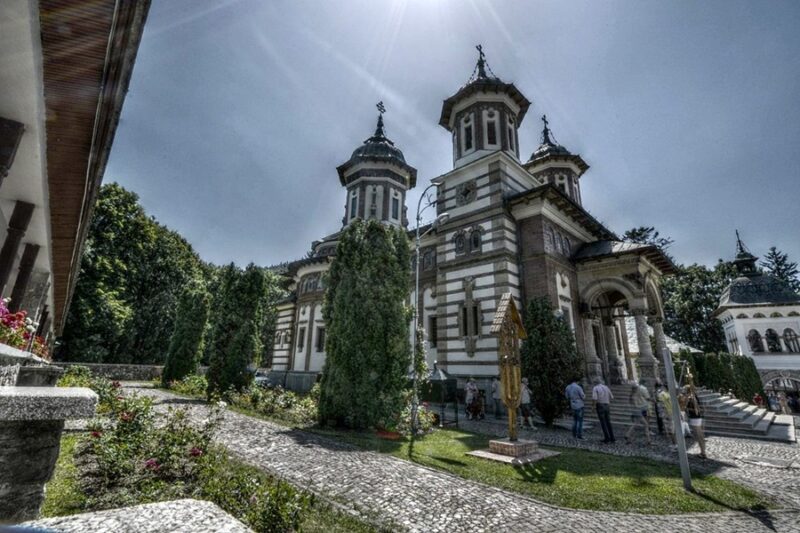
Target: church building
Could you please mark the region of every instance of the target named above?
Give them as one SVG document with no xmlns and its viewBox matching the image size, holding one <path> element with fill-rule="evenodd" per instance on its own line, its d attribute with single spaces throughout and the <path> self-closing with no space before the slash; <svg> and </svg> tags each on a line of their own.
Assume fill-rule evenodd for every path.
<svg viewBox="0 0 800 533">
<path fill-rule="evenodd" d="M 428 360 L 458 378 L 474 377 L 482 382 L 498 374 L 497 338 L 488 333 L 501 296 L 510 291 L 523 312 L 529 299 L 547 296 L 555 311 L 574 331 L 578 350 L 585 358 L 586 377 L 601 376 L 611 383 L 637 378 L 651 384 L 658 374 L 660 355 L 666 348 L 659 280 L 675 269 L 668 257 L 656 246 L 624 242 L 585 210 L 580 186 L 590 166 L 579 156 L 556 142 L 545 115 L 540 142 L 531 152 L 524 152 L 524 139 L 519 139 L 519 129 L 533 103 L 512 83 L 501 81 L 489 68 L 482 51 L 468 82 L 443 102 L 439 125 L 451 133 L 453 169 L 430 180 L 435 193 L 437 215 L 449 215 L 437 227 L 421 227 L 420 294 L 411 294 L 426 334 Z M 288 271 L 291 295 L 280 307 L 271 369 L 295 375 L 314 375 L 322 370 L 325 359 L 325 328 L 321 312 L 324 291 L 323 278 L 337 246 L 338 231 L 314 243 L 309 257 L 290 264 Z M 405 204 L 406 192 L 417 185 L 417 170 L 407 162 L 402 151 L 387 138 L 381 112 L 375 132 L 336 169 L 343 189 L 344 207 L 343 228 L 359 217 L 408 228 L 410 219 Z M 631 358 L 625 318 L 633 318 L 638 349 L 637 358 Z M 652 329 L 658 353 L 652 353 L 648 323 Z"/>
</svg>

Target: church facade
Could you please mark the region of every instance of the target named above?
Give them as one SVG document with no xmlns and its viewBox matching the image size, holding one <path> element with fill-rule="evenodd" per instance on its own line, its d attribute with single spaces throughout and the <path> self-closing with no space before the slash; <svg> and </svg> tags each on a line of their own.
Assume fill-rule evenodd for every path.
<svg viewBox="0 0 800 533">
<path fill-rule="evenodd" d="M 452 375 L 487 380 L 498 374 L 497 338 L 488 333 L 502 294 L 510 292 L 523 312 L 530 298 L 548 297 L 554 310 L 574 331 L 578 350 L 585 358 L 587 377 L 601 376 L 611 383 L 633 378 L 652 383 L 658 374 L 660 354 L 667 346 L 661 322 L 663 315 L 659 285 L 661 278 L 674 270 L 672 263 L 657 246 L 624 242 L 585 209 L 580 184 L 590 166 L 580 157 L 555 142 L 545 116 L 540 144 L 525 158 L 518 130 L 532 105 L 517 87 L 494 76 L 481 54 L 470 80 L 444 102 L 438 124 L 452 135 L 453 170 L 431 180 L 437 215 L 449 215 L 440 225 L 421 227 L 420 294 L 412 293 L 412 304 L 417 306 L 420 325 L 426 330 L 427 358 Z M 319 373 L 324 366 L 325 329 L 321 314 L 325 274 L 335 253 L 338 232 L 313 243 L 310 257 L 290 264 L 287 275 L 291 295 L 280 307 L 271 369 L 293 373 Z M 405 202 L 406 192 L 417 184 L 417 170 L 406 162 L 404 154 L 386 137 L 381 113 L 376 131 L 337 170 L 345 199 L 342 228 L 359 217 L 408 228 L 409 220 Z M 625 318 L 633 318 L 639 351 L 635 360 L 629 350 Z M 648 323 L 652 328 L 658 354 L 652 351 Z"/>
</svg>

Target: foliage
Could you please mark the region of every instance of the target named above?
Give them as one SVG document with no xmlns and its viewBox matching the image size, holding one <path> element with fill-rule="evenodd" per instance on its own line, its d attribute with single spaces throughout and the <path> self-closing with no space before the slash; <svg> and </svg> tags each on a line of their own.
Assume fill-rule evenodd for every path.
<svg viewBox="0 0 800 533">
<path fill-rule="evenodd" d="M 57 386 L 62 387 L 83 387 L 92 388 L 95 383 L 95 379 L 88 367 L 79 365 L 70 365 L 61 376 L 57 382 Z"/>
<path fill-rule="evenodd" d="M 65 434 L 61 440 L 61 448 L 53 476 L 46 486 L 46 497 L 41 509 L 41 515 L 43 518 L 76 514 L 84 511 L 86 504 L 86 497 L 80 489 L 79 474 L 73 456 L 82 437 L 72 434 Z"/>
<path fill-rule="evenodd" d="M 678 355 L 679 359 L 687 362 L 693 374 L 695 384 L 716 391 L 724 393 L 731 391 L 739 399 L 750 402 L 756 393 L 764 396 L 763 385 L 759 374 L 752 359 L 742 355 L 735 355 L 723 352 L 718 354 L 700 354 L 682 353 Z"/>
<path fill-rule="evenodd" d="M 226 392 L 231 389 L 241 392 L 248 386 L 253 376 L 253 369 L 259 365 L 265 340 L 267 340 L 265 310 L 272 293 L 266 271 L 251 264 L 243 272 L 231 264 L 222 270 L 218 296 L 215 300 L 210 346 L 209 367 L 207 375 L 209 396 Z"/>
<path fill-rule="evenodd" d="M 175 325 L 177 302 L 184 287 L 192 281 L 203 277 L 205 267 L 190 245 L 179 235 L 147 216 L 138 200 L 138 196 L 114 182 L 101 187 L 81 260 L 81 270 L 67 318 L 59 357 L 66 360 L 120 363 L 162 363 Z"/>
<path fill-rule="evenodd" d="M 408 300 L 410 283 L 410 253 L 407 235 L 402 229 L 384 225 L 374 220 L 369 222 L 357 221 L 348 226 L 341 234 L 335 257 L 329 271 L 323 313 L 327 329 L 326 358 L 322 379 L 319 413 L 322 421 L 350 427 L 368 427 L 385 426 L 396 419 L 403 407 L 403 390 L 406 386 L 411 351 L 408 336 L 409 312 L 405 304 Z"/>
<path fill-rule="evenodd" d="M 486 449 L 491 437 L 458 430 L 438 430 L 416 439 L 411 450 L 411 440 L 388 441 L 380 438 L 373 432 L 316 429 L 321 434 L 348 442 L 362 448 L 388 454 L 468 479 L 528 496 L 555 505 L 568 508 L 653 514 L 670 514 L 694 512 L 728 512 L 732 509 L 761 509 L 774 506 L 773 502 L 748 489 L 729 481 L 712 476 L 695 474 L 693 478 L 694 492 L 684 491 L 679 469 L 676 465 L 637 457 L 626 457 L 566 448 L 558 448 L 559 455 L 538 461 L 534 465 L 514 466 L 467 455 L 470 451 Z"/>
<path fill-rule="evenodd" d="M 661 237 L 658 231 L 653 226 L 642 226 L 627 230 L 623 235 L 623 239 L 626 241 L 643 244 L 653 244 L 664 250 L 670 247 L 675 241 L 669 237 Z"/>
<path fill-rule="evenodd" d="M 778 250 L 773 246 L 768 251 L 760 265 L 763 269 L 783 282 L 794 292 L 800 292 L 800 280 L 797 263 L 790 261 L 787 254 Z"/>
<path fill-rule="evenodd" d="M 205 396 L 208 386 L 207 380 L 205 376 L 194 374 L 185 376 L 182 380 L 169 382 L 167 385 L 168 388 L 176 393 L 195 397 L 200 397 Z"/>
<path fill-rule="evenodd" d="M 697 264 L 679 268 L 675 275 L 664 278 L 662 282 L 665 321 L 664 328 L 666 333 L 677 340 L 697 348 L 705 352 L 719 352 L 727 350 L 723 330 L 713 315 L 714 310 L 718 307 L 720 295 L 737 273 L 732 263 L 720 261 L 713 269 Z"/>
<path fill-rule="evenodd" d="M 577 352 L 572 332 L 566 322 L 554 315 L 550 302 L 547 298 L 535 298 L 530 301 L 524 317 L 525 326 L 528 337 L 524 342 L 521 349 L 522 367 L 522 376 L 528 378 L 532 393 L 532 402 L 548 426 L 567 409 L 567 403 L 563 391 L 568 383 L 577 376 L 583 375 L 584 367 L 583 359 Z"/>
<path fill-rule="evenodd" d="M 202 350 L 201 345 L 209 310 L 209 296 L 201 284 L 190 284 L 182 293 L 178 307 L 176 325 L 170 343 L 166 362 L 162 374 L 162 382 L 166 384 L 172 381 L 182 379 L 186 376 L 196 372 L 200 354 Z"/>
</svg>

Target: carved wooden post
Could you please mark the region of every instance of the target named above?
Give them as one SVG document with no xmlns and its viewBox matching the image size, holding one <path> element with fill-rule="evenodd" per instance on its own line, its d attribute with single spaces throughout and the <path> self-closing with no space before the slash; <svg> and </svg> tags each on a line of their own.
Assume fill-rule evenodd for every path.
<svg viewBox="0 0 800 533">
<path fill-rule="evenodd" d="M 498 360 L 500 368 L 502 395 L 502 399 L 508 411 L 509 427 L 509 441 L 517 441 L 517 410 L 520 404 L 521 392 L 521 362 L 519 340 L 528 338 L 511 293 L 506 293 L 502 297 L 495 314 L 490 333 L 499 337 L 498 346 Z"/>
</svg>

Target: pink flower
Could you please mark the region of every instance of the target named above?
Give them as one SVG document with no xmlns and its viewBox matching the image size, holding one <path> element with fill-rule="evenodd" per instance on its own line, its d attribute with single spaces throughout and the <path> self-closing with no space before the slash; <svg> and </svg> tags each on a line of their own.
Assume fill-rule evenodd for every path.
<svg viewBox="0 0 800 533">
<path fill-rule="evenodd" d="M 121 413 L 119 418 L 124 422 L 130 422 L 133 420 L 134 416 L 132 413 L 128 412 L 124 412 L 122 413 Z"/>
<path fill-rule="evenodd" d="M 192 447 L 190 451 L 189 452 L 190 456 L 194 457 L 198 457 L 202 455 L 204 453 L 203 452 L 200 448 L 196 447 Z"/>
<path fill-rule="evenodd" d="M 90 435 L 94 438 L 100 438 L 102 434 L 98 431 L 92 431 Z"/>
<path fill-rule="evenodd" d="M 112 383 L 112 387 L 116 389 L 120 388 L 121 387 L 121 383 L 118 381 L 113 381 Z"/>
<path fill-rule="evenodd" d="M 157 459 L 153 458 L 149 458 L 151 459 L 146 460 L 144 464 L 145 468 L 149 470 L 156 471 L 160 468 L 160 464 L 158 463 Z"/>
</svg>

